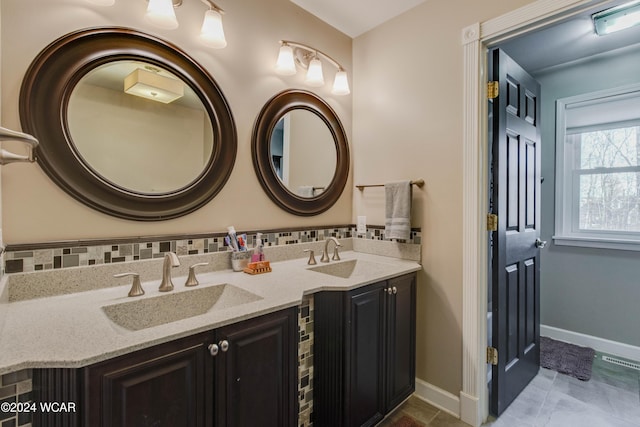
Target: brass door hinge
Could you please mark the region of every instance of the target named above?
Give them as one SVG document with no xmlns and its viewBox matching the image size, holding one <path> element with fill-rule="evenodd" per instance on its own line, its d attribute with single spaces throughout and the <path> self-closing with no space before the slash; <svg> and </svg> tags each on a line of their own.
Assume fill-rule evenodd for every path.
<svg viewBox="0 0 640 427">
<path fill-rule="evenodd" d="M 498 229 L 498 216 L 495 214 L 487 214 L 487 231 L 497 231 Z"/>
<path fill-rule="evenodd" d="M 487 84 L 487 95 L 488 99 L 494 99 L 498 97 L 499 93 L 499 82 L 497 81 L 489 81 Z"/>
<path fill-rule="evenodd" d="M 498 352 L 496 348 L 491 347 L 487 347 L 487 363 L 491 364 L 492 365 L 497 365 L 498 363 Z"/>
</svg>

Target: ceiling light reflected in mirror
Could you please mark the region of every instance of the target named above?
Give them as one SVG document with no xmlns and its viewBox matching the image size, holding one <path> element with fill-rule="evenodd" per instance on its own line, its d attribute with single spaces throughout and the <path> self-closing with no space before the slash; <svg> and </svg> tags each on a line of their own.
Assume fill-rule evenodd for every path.
<svg viewBox="0 0 640 427">
<path fill-rule="evenodd" d="M 148 67 L 148 70 L 140 68 L 136 69 L 125 78 L 124 83 L 124 91 L 129 94 L 167 104 L 172 102 L 184 96 L 184 84 L 179 80 L 161 75 L 158 70 Z"/>
</svg>

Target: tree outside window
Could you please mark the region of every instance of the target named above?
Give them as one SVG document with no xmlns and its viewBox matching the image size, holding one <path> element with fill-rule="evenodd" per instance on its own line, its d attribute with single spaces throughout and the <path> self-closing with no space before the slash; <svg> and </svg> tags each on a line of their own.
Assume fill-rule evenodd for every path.
<svg viewBox="0 0 640 427">
<path fill-rule="evenodd" d="M 575 145 L 580 154 L 575 157 L 577 165 L 574 171 L 577 178 L 579 201 L 579 230 L 596 230 L 640 232 L 640 126 L 634 126 L 586 132 L 568 137 L 579 139 Z"/>
<path fill-rule="evenodd" d="M 554 243 L 558 245 L 580 246 L 640 251 L 640 84 L 621 87 L 556 100 L 556 206 Z"/>
</svg>

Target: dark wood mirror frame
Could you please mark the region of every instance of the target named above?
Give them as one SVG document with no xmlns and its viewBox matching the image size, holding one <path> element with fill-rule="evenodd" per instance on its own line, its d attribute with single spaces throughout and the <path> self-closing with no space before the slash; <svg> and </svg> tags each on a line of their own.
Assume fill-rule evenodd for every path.
<svg viewBox="0 0 640 427">
<path fill-rule="evenodd" d="M 336 203 L 343 191 L 347 181 L 350 164 L 348 141 L 342 124 L 333 109 L 322 99 L 311 92 L 300 90 L 286 90 L 274 96 L 264 105 L 255 122 L 252 138 L 252 154 L 255 172 L 262 186 L 271 199 L 279 206 L 290 213 L 302 216 L 310 216 L 319 214 L 327 210 Z M 317 196 L 306 198 L 301 197 L 288 190 L 277 175 L 272 165 L 270 147 L 271 135 L 278 121 L 288 112 L 296 109 L 302 109 L 312 112 L 322 119 L 329 129 L 335 143 L 337 155 L 336 171 L 330 183 L 322 193 Z"/>
<path fill-rule="evenodd" d="M 165 220 L 182 216 L 202 207 L 220 191 L 230 176 L 235 161 L 237 149 L 237 132 L 230 108 L 220 88 L 206 70 L 179 48 L 158 38 L 127 28 L 109 27 L 82 30 L 63 36 L 46 47 L 34 60 L 27 71 L 20 92 L 20 116 L 23 130 L 37 137 L 40 142 L 35 154 L 38 164 L 56 184 L 77 200 L 101 212 L 121 218 L 143 221 Z M 208 113 L 213 130 L 213 152 L 202 172 L 193 182 L 175 191 L 157 194 L 140 193 L 115 185 L 95 173 L 80 160 L 70 136 L 67 120 L 67 109 L 71 93 L 82 77 L 95 68 L 110 62 L 122 60 L 137 60 L 161 67 L 177 76 L 197 94 Z M 167 165 L 167 173 L 171 173 L 171 165 Z"/>
</svg>

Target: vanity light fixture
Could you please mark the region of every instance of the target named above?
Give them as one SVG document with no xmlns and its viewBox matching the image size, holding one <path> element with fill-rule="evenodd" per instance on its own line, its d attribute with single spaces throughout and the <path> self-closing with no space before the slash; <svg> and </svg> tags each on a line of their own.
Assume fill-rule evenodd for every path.
<svg viewBox="0 0 640 427">
<path fill-rule="evenodd" d="M 220 7 L 210 0 L 200 0 L 210 8 L 205 13 L 201 30 L 200 36 L 203 43 L 208 46 L 217 49 L 223 48 L 227 46 L 222 23 L 222 15 L 224 12 Z M 145 17 L 152 24 L 164 29 L 173 29 L 178 28 L 178 23 L 174 9 L 178 7 L 182 4 L 183 0 L 148 0 L 149 3 Z"/>
<path fill-rule="evenodd" d="M 199 0 L 210 8 L 205 12 L 200 34 L 201 42 L 209 47 L 217 49 L 223 48 L 227 46 L 222 23 L 222 15 L 225 12 L 216 4 L 210 0 Z M 182 5 L 183 0 L 147 0 L 148 4 L 145 16 L 145 20 L 158 28 L 170 30 L 178 28 L 179 24 L 174 9 Z M 87 0 L 88 2 L 104 6 L 110 6 L 115 4 L 115 0 Z"/>
<path fill-rule="evenodd" d="M 305 78 L 305 82 L 310 86 L 315 87 L 319 87 L 324 85 L 324 79 L 323 75 L 322 64 L 320 60 L 316 57 L 311 60 L 308 65 L 307 73 Z"/>
<path fill-rule="evenodd" d="M 182 0 L 148 0 L 148 4 L 145 16 L 145 19 L 151 24 L 160 28 L 170 30 L 178 28 L 179 25 L 173 8 L 178 7 L 182 4 Z"/>
<path fill-rule="evenodd" d="M 324 81 L 321 58 L 333 65 L 337 69 L 332 90 L 332 93 L 336 95 L 348 95 L 350 92 L 347 73 L 341 65 L 328 55 L 310 46 L 295 42 L 282 40 L 275 69 L 276 73 L 280 75 L 292 75 L 296 74 L 296 65 L 308 70 L 304 81 L 309 85 L 316 87 L 324 85 Z"/>
<path fill-rule="evenodd" d="M 151 67 L 145 67 L 145 69 L 137 68 L 124 79 L 124 91 L 129 94 L 141 97 L 166 104 L 170 103 L 180 98 L 184 95 L 184 84 L 179 80 L 161 75 L 158 69 Z"/>
<path fill-rule="evenodd" d="M 217 49 L 223 48 L 227 46 L 226 38 L 225 37 L 222 22 L 222 10 L 214 4 L 210 2 L 205 3 L 209 3 L 210 9 L 206 11 L 201 30 L 200 36 L 203 43 L 208 46 Z"/>
<path fill-rule="evenodd" d="M 633 27 L 640 24 L 640 0 L 637 0 L 595 13 L 592 16 L 596 33 L 600 36 Z"/>
</svg>

